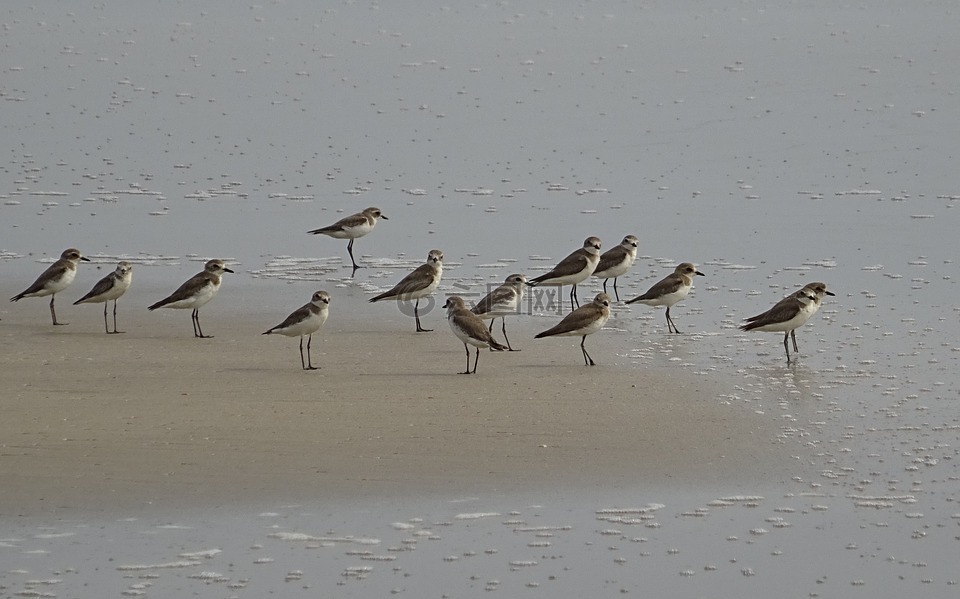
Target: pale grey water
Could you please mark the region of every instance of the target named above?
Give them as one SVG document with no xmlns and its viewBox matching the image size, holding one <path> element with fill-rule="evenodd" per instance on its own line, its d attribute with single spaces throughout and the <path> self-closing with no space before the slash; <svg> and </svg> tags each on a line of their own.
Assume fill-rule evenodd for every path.
<svg viewBox="0 0 960 599">
<path fill-rule="evenodd" d="M 667 339 L 661 310 L 620 308 L 607 334 L 622 341 L 616 361 L 622 366 L 716 373 L 741 380 L 717 401 L 770 416 L 772 437 L 797 457 L 797 469 L 758 489 L 703 489 L 701 494 L 645 487 L 511 496 L 400 498 L 362 506 L 267 506 L 249 513 L 191 513 L 106 522 L 62 516 L 23 522 L 4 517 L 0 537 L 1 596 L 255 596 L 374 595 L 469 596 L 490 592 L 550 597 L 647 593 L 654 596 L 956 596 L 960 479 L 957 469 L 959 342 L 956 270 L 959 29 L 956 3 L 902 1 L 838 6 L 833 2 L 709 3 L 538 2 L 473 4 L 343 3 L 320 9 L 313 3 L 189 3 L 11 4 L 1 9 L 0 263 L 7 279 L 28 282 L 67 245 L 110 262 L 122 255 L 139 260 L 131 303 L 194 272 L 204 256 L 232 257 L 239 266 L 229 285 L 246 293 L 217 298 L 224 309 L 270 300 L 276 266 L 292 278 L 320 279 L 343 293 L 366 293 L 395 280 L 394 259 L 418 264 L 433 246 L 446 252 L 446 290 L 500 280 L 510 272 L 544 268 L 596 234 L 610 247 L 630 232 L 641 238 L 641 260 L 620 283 L 621 295 L 633 296 L 685 259 L 708 274 L 673 314 L 680 327 L 697 334 Z M 735 325 L 811 279 L 825 281 L 837 294 L 799 334 L 801 364 L 785 368 L 779 335 L 741 335 Z M 380 206 L 389 217 L 354 248 L 376 265 L 347 282 L 345 243 L 304 233 L 369 205 Z M 275 531 L 375 538 L 376 546 L 277 539 Z M 649 519 L 612 523 L 598 518 L 598 510 L 642 507 L 663 504 Z M 120 569 L 183 561 L 179 554 L 221 549 L 180 568 Z M 285 255 L 319 267 L 310 275 L 282 265 Z M 89 287 L 102 273 L 80 272 L 75 287 Z M 525 526 L 560 527 L 539 537 Z M 46 309 L 23 303 L 3 306 L 7 310 Z M 498 513 L 473 520 L 457 514 Z"/>
</svg>

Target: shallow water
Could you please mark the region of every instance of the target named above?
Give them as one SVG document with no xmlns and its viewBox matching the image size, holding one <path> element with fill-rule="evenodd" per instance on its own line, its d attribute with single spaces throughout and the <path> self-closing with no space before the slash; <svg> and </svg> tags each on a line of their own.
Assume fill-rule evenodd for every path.
<svg viewBox="0 0 960 599">
<path fill-rule="evenodd" d="M 345 4 L 319 11 L 312 3 L 145 6 L 109 1 L 94 8 L 39 2 L 3 7 L 0 215 L 0 260 L 5 276 L 25 285 L 68 245 L 94 257 L 67 293 L 82 294 L 121 257 L 137 263 L 131 302 L 178 283 L 210 256 L 230 258 L 238 272 L 224 287 L 267 303 L 276 285 L 323 286 L 345 295 L 371 294 L 390 285 L 435 247 L 445 250 L 444 291 L 478 295 L 510 273 L 543 271 L 594 234 L 609 248 L 628 233 L 639 236 L 641 259 L 618 284 L 622 298 L 640 293 L 681 261 L 694 261 L 707 275 L 671 314 L 687 336 L 666 336 L 662 310 L 618 306 L 605 334 L 622 340 L 616 361 L 626 367 L 721 373 L 739 382 L 717 401 L 769 416 L 774 441 L 796 456 L 797 468 L 762 488 L 689 493 L 644 487 L 529 496 L 399 498 L 362 506 L 263 506 L 262 511 L 204 512 L 135 520 L 2 520 L 0 596 L 221 595 L 394 594 L 576 596 L 630 592 L 668 596 L 765 594 L 791 587 L 797 596 L 955 595 L 958 538 L 958 316 L 954 234 L 960 191 L 956 181 L 958 14 L 953 4 L 900 2 L 839 8 L 830 2 L 749 4 L 499 3 L 460 7 Z M 836 294 L 798 335 L 800 363 L 786 367 L 779 334 L 740 334 L 736 325 L 804 283 L 822 279 Z M 354 247 L 368 267 L 350 279 L 345 243 L 304 232 L 374 204 L 390 217 Z M 36 299 L 2 308 L 46 310 Z M 371 544 L 326 538 L 377 539 Z"/>
</svg>

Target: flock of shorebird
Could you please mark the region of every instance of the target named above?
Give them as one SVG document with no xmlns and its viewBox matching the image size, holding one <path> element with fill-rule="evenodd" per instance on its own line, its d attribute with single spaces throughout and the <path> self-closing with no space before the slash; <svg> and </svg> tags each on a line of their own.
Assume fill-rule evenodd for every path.
<svg viewBox="0 0 960 599">
<path fill-rule="evenodd" d="M 581 336 L 580 346 L 585 365 L 596 365 L 584 346 L 586 337 L 600 330 L 610 317 L 611 298 L 606 292 L 608 279 L 612 279 L 614 295 L 619 302 L 617 279 L 628 271 L 637 257 L 638 238 L 628 234 L 620 244 L 601 254 L 601 240 L 592 236 L 548 272 L 531 279 L 522 274 L 512 274 L 499 286 L 470 308 L 462 297 L 453 294 L 446 299 L 447 321 L 454 335 L 463 342 L 466 353 L 466 374 L 475 373 L 481 348 L 499 351 L 514 351 L 507 336 L 505 317 L 520 312 L 525 287 L 570 285 L 570 312 L 556 325 L 537 334 L 535 338 L 555 336 Z M 795 333 L 820 308 L 824 295 L 833 296 L 824 283 L 813 282 L 784 298 L 767 311 L 747 319 L 740 329 L 783 333 L 787 364 L 791 362 L 788 340 L 792 339 L 794 352 L 798 352 Z M 203 271 L 190 278 L 167 297 L 149 306 L 150 311 L 160 308 L 189 309 L 195 338 L 207 338 L 200 327 L 199 309 L 213 298 L 219 290 L 222 273 L 233 273 L 220 258 L 207 261 Z M 439 286 L 443 268 L 443 252 L 435 249 L 430 251 L 425 262 L 407 275 L 393 287 L 368 301 L 414 301 L 416 332 L 430 332 L 420 322 L 419 300 L 432 294 Z M 327 320 L 331 295 L 325 291 L 316 291 L 309 302 L 292 313 L 283 322 L 262 333 L 299 337 L 302 370 L 315 370 L 310 353 L 312 334 L 320 329 Z M 624 302 L 666 307 L 667 332 L 680 333 L 670 314 L 670 308 L 688 295 L 696 275 L 703 276 L 692 263 L 684 262 L 642 294 Z M 69 248 L 25 290 L 10 299 L 15 302 L 23 298 L 51 296 L 49 307 L 54 325 L 66 324 L 57 321 L 54 300 L 57 293 L 67 288 L 74 281 L 79 261 L 90 261 L 76 249 Z M 73 304 L 104 303 L 104 327 L 108 334 L 118 334 L 116 318 L 117 301 L 132 284 L 132 264 L 121 260 L 115 271 L 98 281 L 90 291 Z M 307 232 L 349 240 L 347 247 L 354 273 L 360 267 L 353 258 L 354 240 L 371 232 L 380 218 L 387 219 L 379 208 L 372 207 L 330 225 Z M 603 278 L 603 292 L 596 295 L 590 303 L 580 305 L 576 286 L 591 277 Z M 498 316 L 502 321 L 503 345 L 492 336 L 493 325 Z M 114 300 L 112 332 L 108 325 L 108 303 Z M 470 345 L 476 349 L 472 370 L 470 363 Z M 308 339 L 304 357 L 303 337 Z"/>
</svg>

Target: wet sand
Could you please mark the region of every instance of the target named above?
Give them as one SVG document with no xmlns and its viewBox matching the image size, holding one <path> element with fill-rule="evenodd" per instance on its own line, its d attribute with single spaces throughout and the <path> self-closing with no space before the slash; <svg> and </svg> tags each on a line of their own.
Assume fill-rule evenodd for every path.
<svg viewBox="0 0 960 599">
<path fill-rule="evenodd" d="M 452 336 L 439 310 L 424 320 L 436 332 L 414 334 L 412 320 L 391 309 L 335 290 L 331 318 L 313 341 L 314 372 L 301 371 L 296 339 L 259 334 L 282 319 L 289 310 L 237 306 L 225 297 L 243 297 L 235 284 L 201 312 L 201 323 L 212 339 L 193 339 L 187 310 L 145 311 L 143 297 L 120 301 L 120 336 L 103 334 L 101 305 L 74 307 L 61 298 L 57 315 L 70 326 L 51 327 L 44 297 L 3 307 L 0 340 L 10 350 L 0 354 L 1 418 L 0 514 L 46 516 L 63 513 L 255 504 L 261 502 L 524 491 L 532 489 L 623 488 L 650 485 L 662 488 L 724 487 L 751 481 L 773 480 L 789 458 L 775 448 L 770 420 L 717 400 L 732 384 L 713 375 L 699 376 L 680 368 L 658 371 L 633 367 L 618 355 L 631 341 L 627 333 L 606 330 L 587 339 L 599 367 L 583 367 L 577 338 L 532 341 L 533 334 L 553 320 L 528 317 L 512 318 L 508 333 L 520 352 L 481 353 L 479 373 L 465 377 L 463 345 Z"/>
</svg>

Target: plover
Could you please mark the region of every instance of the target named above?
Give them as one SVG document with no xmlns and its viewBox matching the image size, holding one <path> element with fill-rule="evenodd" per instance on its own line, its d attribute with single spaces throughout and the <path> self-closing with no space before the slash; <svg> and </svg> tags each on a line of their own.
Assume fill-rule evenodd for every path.
<svg viewBox="0 0 960 599">
<path fill-rule="evenodd" d="M 448 310 L 447 318 L 449 326 L 453 332 L 464 344 L 466 355 L 466 370 L 459 374 L 475 374 L 479 357 L 480 348 L 488 348 L 498 351 L 502 351 L 509 348 L 502 345 L 495 340 L 481 318 L 466 308 L 464 301 L 460 296 L 449 296 L 443 306 Z M 472 371 L 470 370 L 469 349 L 468 344 L 476 347 L 476 354 Z"/>
<path fill-rule="evenodd" d="M 672 273 L 655 284 L 643 294 L 624 303 L 629 304 L 639 302 L 649 306 L 666 306 L 666 319 L 668 326 L 668 332 L 680 333 L 670 315 L 670 307 L 686 297 L 693 285 L 692 275 L 705 276 L 702 272 L 698 271 L 694 264 L 685 262 L 678 265 Z"/>
<path fill-rule="evenodd" d="M 531 286 L 555 286 L 572 285 L 570 296 L 572 311 L 575 299 L 578 308 L 580 304 L 577 297 L 577 284 L 587 279 L 595 270 L 599 262 L 601 242 L 599 238 L 592 236 L 584 240 L 583 247 L 575 251 L 562 260 L 550 271 L 527 282 Z"/>
<path fill-rule="evenodd" d="M 75 301 L 74 305 L 85 303 L 104 303 L 104 320 L 105 330 L 107 334 L 123 333 L 117 330 L 116 316 L 117 312 L 117 300 L 127 291 L 132 281 L 132 264 L 126 261 L 119 261 L 115 270 L 99 280 L 87 294 Z M 110 299 L 114 301 L 113 317 L 114 331 L 109 330 L 107 319 L 107 310 Z"/>
<path fill-rule="evenodd" d="M 211 338 L 214 336 L 205 336 L 200 327 L 198 312 L 200 308 L 211 300 L 217 293 L 220 287 L 222 272 L 232 273 L 235 272 L 225 266 L 223 260 L 213 259 L 206 262 L 204 270 L 190 278 L 168 297 L 161 300 L 148 307 L 150 311 L 163 307 L 177 309 L 192 309 L 191 317 L 195 338 Z"/>
<path fill-rule="evenodd" d="M 372 298 L 368 301 L 373 302 L 390 299 L 401 301 L 416 300 L 414 312 L 417 332 L 429 332 L 433 329 L 424 329 L 421 325 L 418 311 L 420 298 L 430 295 L 438 286 L 441 281 L 443 253 L 439 250 L 434 249 L 429 252 L 426 262 L 407 275 L 391 289 Z"/>
<path fill-rule="evenodd" d="M 279 334 L 289 337 L 300 336 L 300 353 L 302 370 L 316 370 L 317 368 L 312 365 L 310 349 L 312 340 L 312 334 L 320 329 L 327 319 L 329 314 L 330 294 L 325 291 L 317 291 L 311 296 L 311 301 L 290 314 L 283 322 L 266 331 L 262 335 Z M 308 336 L 307 351 L 307 360 L 304 364 L 303 349 L 303 339 L 304 335 Z"/>
<path fill-rule="evenodd" d="M 62 291 L 72 283 L 76 275 L 77 264 L 81 261 L 90 261 L 74 248 L 70 248 L 63 251 L 60 258 L 52 264 L 24 291 L 10 298 L 10 302 L 16 302 L 25 297 L 42 297 L 50 295 L 51 299 L 49 305 L 53 325 L 64 325 L 69 323 L 61 323 L 57 321 L 54 302 L 56 293 Z"/>
<path fill-rule="evenodd" d="M 505 280 L 504 284 L 499 286 L 485 296 L 470 310 L 482 319 L 490 319 L 489 329 L 491 332 L 497 316 L 502 319 L 502 331 L 509 351 L 515 351 L 510 344 L 506 333 L 505 316 L 518 313 L 521 304 L 526 278 L 523 274 L 511 274 Z"/>
<path fill-rule="evenodd" d="M 378 207 L 369 207 L 361 212 L 344 218 L 331 225 L 308 231 L 309 234 L 320 234 L 329 236 L 336 239 L 349 239 L 347 248 L 353 267 L 353 275 L 360 266 L 354 260 L 352 249 L 355 239 L 366 235 L 372 231 L 379 219 L 389 220 Z"/>
<path fill-rule="evenodd" d="M 607 281 L 610 277 L 614 279 L 613 287 L 617 301 L 620 301 L 617 288 L 617 278 L 626 273 L 636 260 L 638 248 L 638 238 L 632 235 L 627 235 L 620 244 L 603 253 L 592 276 L 603 279 L 603 291 L 607 291 Z"/>
<path fill-rule="evenodd" d="M 741 331 L 785 332 L 783 343 L 785 349 L 788 365 L 791 361 L 788 344 L 788 337 L 792 339 L 795 353 L 799 353 L 794 331 L 805 324 L 813 314 L 819 310 L 824 295 L 834 296 L 835 294 L 827 290 L 826 285 L 820 282 L 814 282 L 806 285 L 796 292 L 782 299 L 770 309 L 763 313 L 747 318 L 745 324 L 740 327 Z"/>
<path fill-rule="evenodd" d="M 586 365 L 595 366 L 594 362 L 587 352 L 584 345 L 586 336 L 594 333 L 600 330 L 610 317 L 610 308 L 611 298 L 605 293 L 599 293 L 590 304 L 586 304 L 569 313 L 555 326 L 536 335 L 535 338 L 540 338 L 552 336 L 583 336 L 580 345 Z"/>
</svg>

